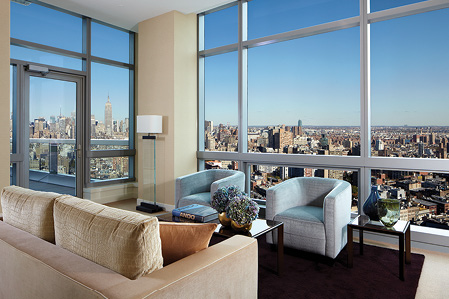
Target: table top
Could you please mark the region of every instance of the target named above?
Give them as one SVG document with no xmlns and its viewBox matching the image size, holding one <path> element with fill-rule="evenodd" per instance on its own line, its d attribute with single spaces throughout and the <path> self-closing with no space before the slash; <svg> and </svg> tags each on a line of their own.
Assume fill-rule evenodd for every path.
<svg viewBox="0 0 449 299">
<path fill-rule="evenodd" d="M 387 227 L 383 225 L 380 221 L 374 221 L 370 220 L 368 216 L 364 215 L 359 215 L 351 221 L 348 225 L 353 228 L 389 234 L 405 234 L 410 225 L 410 221 L 404 221 L 400 220 L 392 227 Z"/>
<path fill-rule="evenodd" d="M 222 226 L 219 222 L 217 218 L 207 223 L 217 223 L 218 225 L 214 233 L 215 234 L 224 237 L 228 238 L 238 234 L 244 235 L 256 238 L 283 225 L 283 222 L 278 221 L 261 219 L 257 219 L 253 221 L 251 230 L 247 233 L 242 233 L 232 230 L 232 228 Z M 178 222 L 176 220 L 181 218 L 174 218 L 171 213 L 167 213 L 156 217 L 161 221 Z M 182 222 L 187 222 L 194 223 L 194 221 L 187 219 L 182 219 Z"/>
<path fill-rule="evenodd" d="M 251 230 L 247 233 L 242 233 L 234 231 L 231 227 L 225 227 L 220 224 L 218 226 L 214 233 L 214 234 L 229 238 L 237 234 L 245 235 L 251 237 L 256 238 L 269 232 L 277 228 L 283 224 L 283 222 L 271 220 L 260 219 L 256 219 L 256 220 L 252 222 L 252 226 Z"/>
</svg>

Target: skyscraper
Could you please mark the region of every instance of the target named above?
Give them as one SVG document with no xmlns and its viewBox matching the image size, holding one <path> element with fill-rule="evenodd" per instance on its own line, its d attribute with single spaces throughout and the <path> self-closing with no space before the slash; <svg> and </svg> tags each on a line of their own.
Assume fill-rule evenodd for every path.
<svg viewBox="0 0 449 299">
<path fill-rule="evenodd" d="M 91 117 L 91 138 L 96 138 L 96 124 L 95 115 L 92 114 Z"/>
<path fill-rule="evenodd" d="M 302 120 L 298 120 L 298 127 L 302 127 Z"/>
<path fill-rule="evenodd" d="M 112 134 L 113 125 L 112 118 L 112 105 L 110 101 L 109 94 L 108 95 L 108 99 L 105 105 L 105 114 L 104 118 L 105 124 L 105 129 L 106 135 L 111 136 Z"/>
<path fill-rule="evenodd" d="M 211 133 L 213 130 L 213 121 L 207 121 L 206 119 L 205 124 L 205 131 Z"/>
<path fill-rule="evenodd" d="M 384 150 L 384 144 L 382 140 L 381 139 L 377 139 L 375 145 L 375 150 L 380 151 Z"/>
</svg>

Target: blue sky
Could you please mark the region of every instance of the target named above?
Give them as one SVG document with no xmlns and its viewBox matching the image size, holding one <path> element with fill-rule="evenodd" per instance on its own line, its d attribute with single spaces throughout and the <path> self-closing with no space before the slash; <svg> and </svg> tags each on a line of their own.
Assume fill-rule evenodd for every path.
<svg viewBox="0 0 449 299">
<path fill-rule="evenodd" d="M 305 125 L 360 126 L 360 66 L 359 27 L 248 49 L 248 125 L 274 125 L 278 124 L 295 125 L 300 118 Z M 388 125 L 441 126 L 448 125 L 446 113 L 449 107 L 449 41 L 447 37 L 449 25 L 449 9 L 427 13 L 371 24 L 371 79 L 372 125 Z M 305 27 L 358 15 L 358 0 L 330 1 L 280 1 L 252 0 L 248 7 L 248 33 L 249 39 Z M 237 52 L 205 58 L 206 105 L 205 120 L 213 120 L 215 124 L 224 123 L 237 124 Z M 205 48 L 220 46 L 237 41 L 237 6 L 205 16 Z M 375 11 L 420 1 L 373 1 L 371 10 Z M 286 3 L 284 8 L 278 3 Z"/>
<path fill-rule="evenodd" d="M 24 6 L 11 2 L 11 37 L 77 52 L 82 52 L 82 19 L 77 17 L 53 10 L 34 4 Z M 129 116 L 129 73 L 127 69 L 98 64 L 92 64 L 92 79 L 91 98 L 92 112 L 98 120 L 104 121 L 104 107 L 109 94 L 113 109 L 113 118 L 120 121 Z M 69 116 L 76 105 L 72 101 L 75 97 L 70 83 L 62 83 L 55 80 L 48 80 L 44 83 L 40 80 L 34 80 L 40 83 L 30 89 L 37 92 L 31 95 L 31 100 L 36 104 L 30 107 L 31 119 L 42 116 L 48 119 L 52 115 L 59 115 L 60 106 L 63 115 Z M 122 62 L 129 62 L 129 35 L 125 32 L 120 31 L 92 22 L 92 55 Z M 80 70 L 82 70 L 82 62 L 78 59 L 12 46 L 11 51 L 11 57 L 13 58 Z"/>
</svg>

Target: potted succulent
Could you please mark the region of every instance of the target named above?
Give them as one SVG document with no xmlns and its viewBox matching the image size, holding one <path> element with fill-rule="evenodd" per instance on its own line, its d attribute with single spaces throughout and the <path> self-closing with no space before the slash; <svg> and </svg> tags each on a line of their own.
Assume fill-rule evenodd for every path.
<svg viewBox="0 0 449 299">
<path fill-rule="evenodd" d="M 222 187 L 218 188 L 216 192 L 215 192 L 211 201 L 211 207 L 217 210 L 220 223 L 224 226 L 231 226 L 231 219 L 227 217 L 226 210 L 230 199 L 232 198 L 241 196 L 243 193 L 238 186 L 232 185 L 230 186 Z"/>
<path fill-rule="evenodd" d="M 231 220 L 231 227 L 237 231 L 248 232 L 252 226 L 252 222 L 258 218 L 259 208 L 258 204 L 250 198 L 245 194 L 240 195 L 230 199 L 228 205 L 226 209 L 226 213 Z"/>
</svg>

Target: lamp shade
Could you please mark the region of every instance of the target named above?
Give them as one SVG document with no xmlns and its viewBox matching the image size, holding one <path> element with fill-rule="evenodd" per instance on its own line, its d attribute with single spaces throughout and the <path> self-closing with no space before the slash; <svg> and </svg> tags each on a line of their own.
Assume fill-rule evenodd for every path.
<svg viewBox="0 0 449 299">
<path fill-rule="evenodd" d="M 138 115 L 137 118 L 137 133 L 162 133 L 162 116 L 160 115 Z"/>
</svg>

